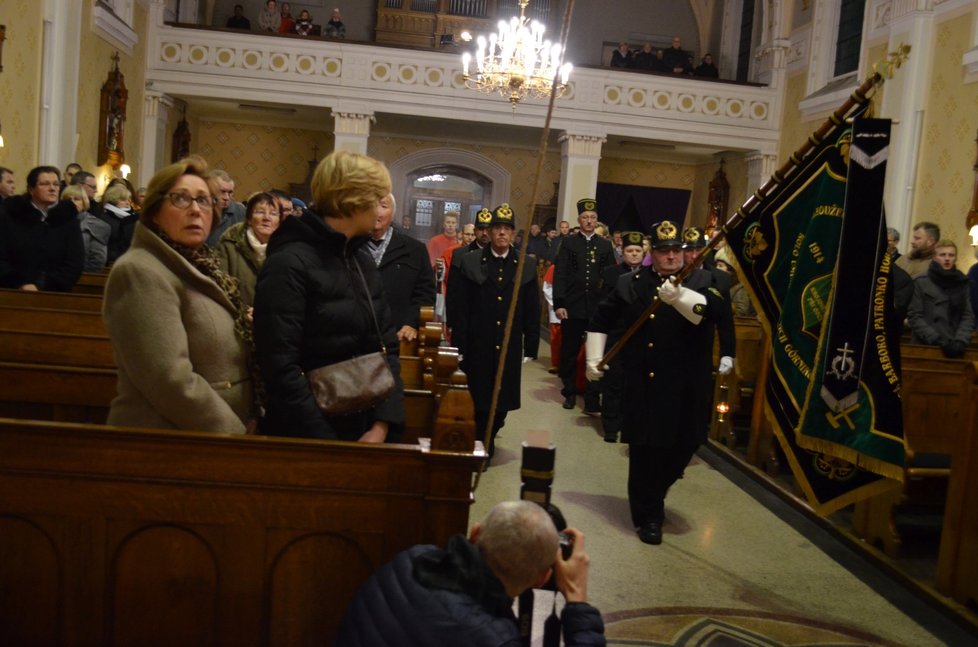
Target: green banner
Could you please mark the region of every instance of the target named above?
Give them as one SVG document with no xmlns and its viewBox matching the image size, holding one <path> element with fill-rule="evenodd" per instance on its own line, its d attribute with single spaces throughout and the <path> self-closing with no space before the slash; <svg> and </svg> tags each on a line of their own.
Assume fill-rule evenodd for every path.
<svg viewBox="0 0 978 647">
<path fill-rule="evenodd" d="M 889 299 L 888 258 L 883 252 L 885 224 L 880 203 L 874 210 L 853 196 L 882 196 L 882 174 L 857 173 L 855 184 L 850 174 L 849 155 L 853 134 L 851 128 L 843 128 L 826 138 L 754 211 L 726 235 L 742 279 L 751 295 L 772 342 L 771 369 L 765 391 L 765 409 L 795 476 L 814 510 L 825 515 L 857 500 L 897 486 L 891 479 L 902 478 L 903 453 L 898 382 L 892 385 L 882 367 L 890 365 L 894 351 L 883 319 L 874 319 L 874 298 Z M 841 293 L 837 279 L 842 268 L 846 277 Z M 872 331 L 874 321 L 880 322 L 882 330 Z"/>
</svg>

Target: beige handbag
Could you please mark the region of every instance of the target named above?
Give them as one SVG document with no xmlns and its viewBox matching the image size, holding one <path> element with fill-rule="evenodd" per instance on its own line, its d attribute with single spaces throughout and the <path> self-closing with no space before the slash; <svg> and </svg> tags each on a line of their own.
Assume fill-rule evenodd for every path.
<svg viewBox="0 0 978 647">
<path fill-rule="evenodd" d="M 380 351 L 356 357 L 315 369 L 306 373 L 309 384 L 317 406 L 323 413 L 333 416 L 345 415 L 364 411 L 373 407 L 387 397 L 395 389 L 395 382 L 386 358 L 387 353 L 372 302 L 369 290 L 357 259 L 352 259 L 361 280 L 377 336 L 380 343 Z"/>
</svg>

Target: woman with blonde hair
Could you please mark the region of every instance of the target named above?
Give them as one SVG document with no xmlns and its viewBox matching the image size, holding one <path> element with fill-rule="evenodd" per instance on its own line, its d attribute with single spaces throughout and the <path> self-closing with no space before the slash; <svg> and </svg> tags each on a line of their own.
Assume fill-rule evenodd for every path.
<svg viewBox="0 0 978 647">
<path fill-rule="evenodd" d="M 254 310 L 256 353 L 267 395 L 267 410 L 261 427 L 264 434 L 378 442 L 395 440 L 397 428 L 405 421 L 398 355 L 399 347 L 378 269 L 368 254 L 357 253 L 367 241 L 375 225 L 381 200 L 391 192 L 391 179 L 384 165 L 369 157 L 338 150 L 321 160 L 311 179 L 312 202 L 301 216 L 285 219 L 269 244 L 266 259 L 258 280 Z M 324 413 L 317 405 L 307 374 L 315 370 L 383 350 L 395 384 L 393 391 L 364 410 L 346 414 Z"/>
<path fill-rule="evenodd" d="M 220 270 L 215 253 L 204 244 L 217 216 L 216 191 L 204 159 L 189 158 L 163 168 L 150 182 L 129 251 L 113 266 L 106 285 L 103 314 L 118 368 L 118 395 L 111 403 L 108 424 L 243 434 L 253 414 L 254 390 L 250 360 L 252 341 L 247 313 L 238 293 L 237 281 Z"/>
<path fill-rule="evenodd" d="M 109 240 L 111 236 L 111 226 L 89 212 L 90 202 L 86 191 L 79 185 L 70 185 L 61 192 L 61 200 L 70 200 L 75 206 L 77 210 L 85 253 L 83 271 L 88 272 L 100 272 L 105 269 L 107 262 L 107 252 Z"/>
<path fill-rule="evenodd" d="M 133 232 L 137 219 L 131 203 L 132 194 L 126 184 L 117 179 L 110 183 L 102 197 L 102 209 L 99 217 L 112 228 L 108 245 L 107 265 L 112 265 L 128 248 L 132 240 Z"/>
</svg>

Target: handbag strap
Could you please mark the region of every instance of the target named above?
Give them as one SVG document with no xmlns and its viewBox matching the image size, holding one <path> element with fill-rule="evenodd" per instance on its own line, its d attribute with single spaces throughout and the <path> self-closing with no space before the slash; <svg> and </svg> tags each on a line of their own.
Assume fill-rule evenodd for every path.
<svg viewBox="0 0 978 647">
<path fill-rule="evenodd" d="M 364 293 L 370 312 L 371 316 L 382 352 L 386 355 L 387 351 L 379 326 L 379 324 L 372 301 L 371 294 L 361 267 L 357 259 L 355 257 L 351 259 L 364 289 Z"/>
</svg>

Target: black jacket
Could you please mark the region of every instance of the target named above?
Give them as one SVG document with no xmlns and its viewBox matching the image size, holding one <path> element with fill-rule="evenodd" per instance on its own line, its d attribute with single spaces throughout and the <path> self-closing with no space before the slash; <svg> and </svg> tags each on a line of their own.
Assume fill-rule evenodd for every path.
<svg viewBox="0 0 978 647">
<path fill-rule="evenodd" d="M 518 624 L 503 586 L 482 561 L 479 551 L 461 535 L 451 537 L 445 550 L 429 545 L 418 545 L 396 555 L 393 561 L 381 567 L 361 588 L 341 624 L 336 644 L 346 647 L 418 647 L 460 645 L 471 647 L 519 647 L 521 643 Z M 585 603 L 572 603 L 564 606 L 561 616 L 564 641 L 570 647 L 602 646 L 606 644 L 601 616 L 595 608 Z"/>
<path fill-rule="evenodd" d="M 693 324 L 674 308 L 663 303 L 657 308 L 653 319 L 648 319 L 629 340 L 620 353 L 625 379 L 623 403 L 623 441 L 657 447 L 672 447 L 682 440 L 704 442 L 710 417 L 712 358 L 714 322 L 726 305 L 708 270 L 695 269 L 682 285 L 707 297 L 700 324 Z M 664 280 L 651 268 L 643 268 L 636 273 L 620 277 L 614 291 L 602 301 L 587 330 L 606 333 L 630 326 L 653 300 Z"/>
<path fill-rule="evenodd" d="M 138 218 L 134 212 L 130 209 L 127 216 L 123 216 L 104 205 L 96 217 L 110 225 L 111 231 L 108 245 L 106 265 L 112 266 L 120 256 L 127 251 L 131 243 L 135 226 Z"/>
<path fill-rule="evenodd" d="M 568 312 L 568 319 L 591 319 L 602 296 L 601 285 L 601 274 L 605 267 L 615 264 L 614 251 L 611 242 L 595 234 L 589 241 L 581 234 L 567 236 L 561 243 L 557 254 L 553 288 L 553 309 L 565 308 Z"/>
<path fill-rule="evenodd" d="M 254 331 L 257 359 L 266 390 L 266 414 L 262 424 L 263 434 L 355 440 L 377 420 L 398 424 L 404 421 L 403 387 L 400 378 L 397 342 L 389 308 L 383 298 L 383 284 L 374 262 L 357 251 L 367 237 L 351 239 L 329 227 L 315 212 L 308 210 L 298 217 L 286 219 L 272 236 L 257 284 L 254 310 Z M 396 383 L 395 391 L 375 408 L 361 414 L 328 418 L 317 409 L 304 372 L 381 350 L 361 281 L 353 263 L 358 263 L 363 271 L 387 350 L 387 358 Z"/>
<path fill-rule="evenodd" d="M 393 228 L 390 240 L 378 267 L 383 281 L 387 302 L 390 308 L 395 332 L 406 324 L 418 329 L 420 321 L 420 307 L 425 306 L 433 306 L 435 302 L 435 280 L 425 244 Z"/>
<path fill-rule="evenodd" d="M 32 283 L 42 290 L 70 292 L 80 277 L 84 265 L 85 250 L 75 205 L 70 201 L 61 201 L 50 209 L 45 220 L 27 195 L 18 195 L 4 200 L 0 209 L 0 287 L 15 288 Z"/>
<path fill-rule="evenodd" d="M 489 411 L 496 376 L 518 260 L 517 250 L 511 248 L 505 260 L 496 259 L 489 246 L 481 251 L 467 253 L 451 279 L 458 282 L 456 317 L 453 321 L 452 340 L 463 357 L 461 368 L 466 374 L 476 411 Z M 535 264 L 526 262 L 519 282 L 518 299 L 504 367 L 504 374 L 497 406 L 499 411 L 509 411 L 520 408 L 520 393 L 522 357 L 537 357 L 540 333 L 540 301 L 537 289 Z"/>
</svg>

